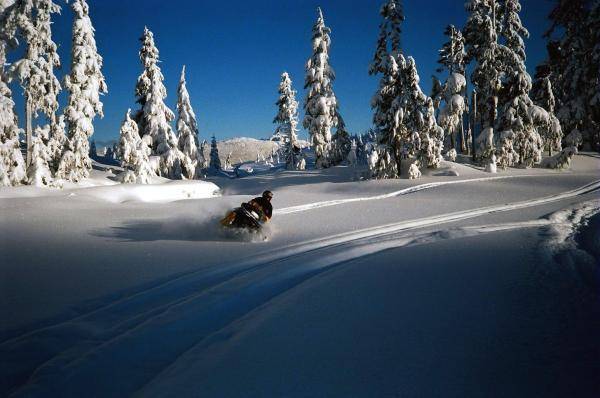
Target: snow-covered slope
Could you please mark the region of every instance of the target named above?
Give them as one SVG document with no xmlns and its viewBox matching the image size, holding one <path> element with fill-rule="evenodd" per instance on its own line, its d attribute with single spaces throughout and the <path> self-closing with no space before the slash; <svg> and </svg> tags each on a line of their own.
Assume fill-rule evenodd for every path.
<svg viewBox="0 0 600 398">
<path fill-rule="evenodd" d="M 79 188 L 72 196 L 19 195 L 0 189 L 2 299 L 0 303 L 0 390 L 17 396 L 80 395 L 119 396 L 399 396 L 413 397 L 430 396 L 593 396 L 598 392 L 600 309 L 597 285 L 599 228 L 600 158 L 576 156 L 572 171 L 512 170 L 492 176 L 477 169 L 448 163 L 460 176 L 437 173 L 415 180 L 357 181 L 360 170 L 344 167 L 302 172 L 279 171 L 240 179 L 210 178 L 224 195 L 195 200 L 159 202 L 97 200 L 81 192 L 114 187 Z M 217 225 L 224 212 L 266 189 L 274 190 L 275 215 L 263 241 L 237 240 L 223 233 Z"/>
</svg>

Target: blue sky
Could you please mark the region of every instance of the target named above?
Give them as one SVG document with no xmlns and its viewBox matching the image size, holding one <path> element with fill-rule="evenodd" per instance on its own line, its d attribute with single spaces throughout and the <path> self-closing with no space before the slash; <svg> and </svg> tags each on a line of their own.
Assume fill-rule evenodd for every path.
<svg viewBox="0 0 600 398">
<path fill-rule="evenodd" d="M 206 1 L 202 0 L 88 0 L 99 50 L 104 58 L 104 72 L 110 91 L 103 99 L 106 117 L 95 121 L 95 140 L 105 140 L 118 137 L 119 126 L 128 108 L 136 109 L 134 87 L 141 68 L 138 56 L 139 38 L 146 24 L 153 32 L 160 52 L 161 64 L 168 92 L 167 105 L 175 110 L 177 86 L 182 65 L 187 65 L 187 79 L 192 103 L 198 118 L 201 139 L 206 139 L 214 133 L 219 139 L 237 136 L 268 137 L 274 129 L 272 120 L 276 112 L 277 87 L 283 70 L 290 73 L 301 104 L 304 97 L 304 66 L 311 49 L 311 29 L 316 17 L 316 6 L 322 6 L 326 23 L 332 30 L 331 63 L 338 75 L 334 87 L 343 116 L 351 133 L 364 132 L 371 124 L 370 100 L 377 85 L 377 79 L 368 75 L 367 70 L 373 54 L 378 33 L 380 1 L 372 0 L 253 0 Z M 466 20 L 463 0 L 438 0 L 422 1 L 406 0 L 404 4 L 406 19 L 403 29 L 403 45 L 405 52 L 416 59 L 423 90 L 429 93 L 431 76 L 436 68 L 437 52 L 445 40 L 443 33 L 445 26 L 451 23 L 462 27 Z M 547 16 L 552 6 L 550 0 L 522 0 L 523 10 L 521 17 L 532 35 L 527 44 L 529 72 L 533 74 L 534 68 L 545 56 L 545 41 L 540 37 L 548 26 Z M 62 14 L 55 18 L 53 34 L 58 45 L 63 66 L 56 74 L 61 78 L 69 70 L 72 12 L 65 2 L 54 0 L 63 6 Z M 21 110 L 20 89 L 15 87 L 14 94 Z M 61 106 L 67 101 L 62 95 Z M 301 131 L 300 136 L 305 137 L 307 132 Z"/>
</svg>

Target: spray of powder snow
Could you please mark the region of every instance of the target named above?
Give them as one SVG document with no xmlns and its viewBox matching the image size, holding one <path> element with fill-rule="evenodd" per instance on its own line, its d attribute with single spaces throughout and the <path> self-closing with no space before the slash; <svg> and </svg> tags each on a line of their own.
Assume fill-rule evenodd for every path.
<svg viewBox="0 0 600 398">
<path fill-rule="evenodd" d="M 170 241 L 215 242 L 231 241 L 248 242 L 264 242 L 269 240 L 273 233 L 273 229 L 268 222 L 258 231 L 252 231 L 245 229 L 224 228 L 219 221 L 226 215 L 229 210 L 224 208 L 205 214 L 199 211 L 197 216 L 147 220 L 132 220 L 121 225 L 113 227 L 108 230 L 96 231 L 94 235 L 126 241 L 159 241 L 163 240 Z"/>
</svg>

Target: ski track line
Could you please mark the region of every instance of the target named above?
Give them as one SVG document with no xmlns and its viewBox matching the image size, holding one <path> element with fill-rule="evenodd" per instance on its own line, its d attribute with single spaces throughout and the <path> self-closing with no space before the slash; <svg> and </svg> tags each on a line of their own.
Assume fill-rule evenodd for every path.
<svg viewBox="0 0 600 398">
<path fill-rule="evenodd" d="M 233 292 L 235 297 L 240 295 L 236 288 L 227 288 L 232 284 L 236 287 L 236 280 L 243 280 L 249 278 L 252 282 L 245 289 L 257 290 L 256 284 L 264 285 L 269 280 L 275 277 L 283 278 L 283 286 L 289 286 L 276 295 L 289 289 L 290 278 L 294 279 L 294 275 L 299 273 L 300 279 L 304 280 L 303 276 L 310 275 L 319 270 L 324 270 L 333 265 L 361 256 L 378 252 L 387 248 L 399 246 L 398 238 L 392 240 L 392 235 L 400 232 L 431 225 L 475 217 L 480 215 L 519 209 L 557 201 L 595 191 L 600 187 L 600 181 L 596 181 L 578 189 L 539 199 L 498 206 L 493 206 L 466 212 L 459 212 L 393 224 L 382 227 L 372 228 L 354 233 L 341 234 L 335 237 L 316 240 L 301 244 L 297 244 L 295 248 L 290 248 L 266 264 L 259 264 L 255 267 L 238 273 L 220 283 L 200 292 L 191 295 L 185 294 L 183 298 L 162 306 L 158 309 L 147 311 L 148 317 L 144 316 L 141 322 L 134 324 L 132 329 L 128 329 L 110 337 L 108 341 L 101 339 L 99 347 L 89 347 L 93 353 L 101 352 L 103 348 L 109 347 L 121 340 L 130 340 L 131 335 L 151 326 L 163 317 L 167 316 L 174 310 L 187 306 L 195 307 L 199 305 L 210 314 L 212 306 L 206 306 L 205 299 L 226 298 Z M 281 271 L 281 263 L 291 258 L 295 260 L 298 254 L 313 255 L 313 262 L 305 261 L 300 269 L 286 273 L 282 276 L 278 275 Z M 60 358 L 62 353 L 58 353 L 59 361 L 47 361 L 37 367 L 42 375 L 48 373 L 46 368 L 60 368 L 65 365 L 74 364 L 73 360 L 65 361 Z M 327 261 L 318 255 L 317 251 L 321 249 L 332 250 L 341 245 L 349 245 L 350 249 L 327 256 Z M 66 357 L 79 357 L 80 361 L 86 358 L 89 350 L 75 350 Z M 280 290 L 274 287 L 280 284 L 276 283 L 270 287 L 265 286 L 267 291 Z M 266 272 L 269 268 L 273 268 L 273 264 L 279 264 L 274 275 L 271 271 Z M 537 223 L 529 223 L 530 226 L 538 226 L 544 223 Z M 97 329 L 97 325 L 92 322 L 90 329 Z M 220 289 L 225 289 L 225 293 L 214 293 Z M 252 274 L 264 275 L 258 279 Z M 414 242 L 414 236 L 406 238 Z M 364 245 L 370 245 L 366 251 Z M 53 336 L 36 336 L 41 338 Z M 241 311 L 243 315 L 249 311 Z M 478 234 L 482 231 L 473 230 Z M 138 313 L 140 308 L 135 307 Z M 198 304 L 200 298 L 204 299 Z M 173 321 L 177 322 L 179 316 Z M 182 287 L 177 285 L 177 290 Z M 192 315 L 197 313 L 193 310 Z M 89 342 L 85 339 L 84 344 Z"/>
<path fill-rule="evenodd" d="M 526 175 L 520 175 L 485 177 L 470 179 L 465 179 L 461 180 L 427 183 L 406 188 L 400 190 L 385 194 L 367 197 L 363 197 L 332 200 L 307 204 L 278 209 L 274 211 L 274 215 L 282 215 L 289 214 L 311 210 L 319 208 L 334 206 L 344 204 L 357 202 L 388 199 L 394 197 L 401 196 L 441 186 L 466 183 L 492 181 L 506 179 L 530 177 L 544 177 L 545 175 L 528 174 Z"/>
</svg>

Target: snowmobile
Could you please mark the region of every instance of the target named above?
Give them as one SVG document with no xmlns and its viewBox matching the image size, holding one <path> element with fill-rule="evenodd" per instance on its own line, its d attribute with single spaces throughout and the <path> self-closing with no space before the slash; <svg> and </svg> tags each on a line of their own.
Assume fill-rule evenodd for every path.
<svg viewBox="0 0 600 398">
<path fill-rule="evenodd" d="M 220 222 L 222 226 L 229 228 L 248 229 L 246 230 L 256 231 L 260 230 L 265 222 L 269 221 L 272 215 L 272 206 L 270 202 L 273 197 L 273 193 L 270 191 L 264 191 L 261 197 L 257 197 L 246 203 L 242 203 L 240 207 L 236 208 L 228 213 Z"/>
<path fill-rule="evenodd" d="M 234 209 L 227 214 L 221 221 L 221 225 L 228 228 L 234 228 L 247 229 L 257 231 L 263 226 L 260 220 L 260 216 L 255 211 L 244 206 L 244 203 L 242 206 Z"/>
</svg>

